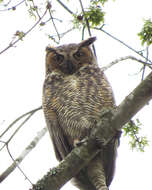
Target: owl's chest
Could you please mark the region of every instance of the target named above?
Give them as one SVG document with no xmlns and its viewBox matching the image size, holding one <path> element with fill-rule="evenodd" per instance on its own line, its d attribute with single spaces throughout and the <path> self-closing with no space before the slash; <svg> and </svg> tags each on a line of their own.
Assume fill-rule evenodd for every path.
<svg viewBox="0 0 152 190">
<path fill-rule="evenodd" d="M 108 99 L 109 94 L 107 86 L 105 84 L 103 77 L 99 75 L 89 75 L 85 74 L 81 74 L 81 76 L 74 75 L 53 81 L 47 84 L 47 86 L 43 92 L 47 94 L 45 103 L 55 111 L 59 115 L 60 115 L 72 116 L 76 114 L 82 115 L 81 114 L 90 116 L 90 117 L 98 115 L 100 111 L 104 104 L 105 99 Z"/>
</svg>

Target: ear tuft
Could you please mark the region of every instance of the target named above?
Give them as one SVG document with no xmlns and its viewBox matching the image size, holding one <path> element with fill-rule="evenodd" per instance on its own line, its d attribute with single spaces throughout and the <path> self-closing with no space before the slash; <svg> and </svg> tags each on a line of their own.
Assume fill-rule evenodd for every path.
<svg viewBox="0 0 152 190">
<path fill-rule="evenodd" d="M 56 50 L 51 46 L 47 46 L 45 50 L 47 51 L 45 52 L 52 52 Z"/>
<path fill-rule="evenodd" d="M 94 44 L 94 42 L 96 39 L 96 37 L 91 37 L 85 40 L 80 43 L 80 47 L 83 47 L 91 45 L 93 42 Z"/>
</svg>

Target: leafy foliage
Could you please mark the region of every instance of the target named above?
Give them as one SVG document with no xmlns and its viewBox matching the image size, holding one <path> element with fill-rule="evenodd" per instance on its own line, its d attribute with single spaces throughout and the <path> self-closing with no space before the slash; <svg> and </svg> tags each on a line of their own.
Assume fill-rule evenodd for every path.
<svg viewBox="0 0 152 190">
<path fill-rule="evenodd" d="M 76 28 L 80 30 L 85 23 L 84 18 L 84 16 L 82 15 L 80 15 L 76 16 L 78 15 L 73 15 L 74 20 L 73 18 L 72 22 L 75 29 Z"/>
<path fill-rule="evenodd" d="M 104 23 L 104 19 L 105 13 L 102 9 L 101 6 L 99 6 L 97 2 L 92 4 L 89 6 L 90 7 L 86 9 L 85 14 L 84 16 L 82 12 L 80 15 L 73 15 L 74 17 L 73 23 L 75 27 L 76 28 L 78 28 L 81 29 L 83 25 L 84 27 L 86 24 L 84 17 L 85 18 L 89 21 L 88 22 L 90 27 L 95 27 L 101 25 L 101 23 Z"/>
<path fill-rule="evenodd" d="M 105 5 L 103 4 L 109 0 L 91 0 L 90 2 L 93 4 L 98 5 L 100 3 L 103 5 Z"/>
<path fill-rule="evenodd" d="M 142 45 L 144 45 L 146 43 L 148 46 L 152 44 L 152 23 L 151 19 L 147 19 L 149 20 L 144 20 L 144 24 L 142 29 L 140 33 L 138 33 L 138 35 L 140 38 Z"/>
<path fill-rule="evenodd" d="M 136 149 L 135 148 L 140 151 L 143 152 L 144 152 L 144 148 L 148 145 L 148 141 L 146 137 L 144 136 L 139 136 L 139 132 L 141 128 L 139 127 L 142 125 L 139 120 L 140 119 L 136 119 L 136 121 L 130 120 L 130 122 L 129 122 L 125 125 L 123 129 L 124 131 L 124 136 L 129 136 L 130 138 L 130 139 L 129 143 L 132 149 Z"/>
<path fill-rule="evenodd" d="M 95 26 L 97 26 L 104 22 L 104 18 L 105 12 L 103 12 L 100 6 L 91 5 L 88 9 L 89 10 L 85 12 L 85 16 L 88 20 L 92 27 Z"/>
<path fill-rule="evenodd" d="M 36 20 L 36 13 L 35 12 L 37 11 L 38 7 L 34 6 L 36 7 L 32 6 L 30 6 L 28 10 L 30 16 L 35 18 Z"/>
<path fill-rule="evenodd" d="M 25 33 L 22 31 L 16 31 L 15 36 L 16 36 L 21 40 L 23 40 L 24 36 L 25 38 Z"/>
<path fill-rule="evenodd" d="M 86 18 L 89 24 L 89 27 L 93 28 L 94 27 L 100 26 L 102 22 L 103 23 L 104 23 L 104 19 L 105 13 L 102 8 L 105 2 L 109 1 L 107 0 L 90 0 L 90 2 L 87 8 L 82 7 L 84 8 L 84 11 L 83 11 L 78 15 L 73 14 L 74 18 L 73 23 L 75 28 L 77 28 L 81 29 L 87 25 L 86 20 Z"/>
</svg>

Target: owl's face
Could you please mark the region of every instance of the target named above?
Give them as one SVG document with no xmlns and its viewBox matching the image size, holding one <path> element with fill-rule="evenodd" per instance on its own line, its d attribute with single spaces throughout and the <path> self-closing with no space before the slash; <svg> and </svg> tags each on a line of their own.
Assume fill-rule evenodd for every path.
<svg viewBox="0 0 152 190">
<path fill-rule="evenodd" d="M 82 67 L 89 64 L 94 64 L 94 59 L 95 59 L 90 47 L 89 46 L 97 39 L 94 37 L 88 38 L 90 39 L 85 40 L 78 44 L 70 44 L 57 47 L 47 47 L 46 49 L 47 53 L 46 58 L 46 72 L 48 73 L 53 72 L 53 71 L 62 73 L 68 75 L 70 75 L 76 72 Z"/>
</svg>

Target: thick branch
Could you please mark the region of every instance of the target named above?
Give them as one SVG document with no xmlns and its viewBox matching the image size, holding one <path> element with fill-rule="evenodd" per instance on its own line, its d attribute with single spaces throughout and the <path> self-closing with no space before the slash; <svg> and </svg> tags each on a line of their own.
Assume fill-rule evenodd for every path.
<svg viewBox="0 0 152 190">
<path fill-rule="evenodd" d="M 96 148 L 95 141 L 94 142 L 91 138 L 90 141 L 88 143 L 84 143 L 83 146 L 73 149 L 69 155 L 62 161 L 60 163 L 57 167 L 51 169 L 42 179 L 38 181 L 36 185 L 33 186 L 33 190 L 58 190 L 68 181 L 79 172 L 82 168 L 86 166 L 89 162 L 99 151 L 100 150 Z"/>
<path fill-rule="evenodd" d="M 116 133 L 116 131 L 120 130 L 124 124 L 128 122 L 135 114 L 147 104 L 152 97 L 152 73 L 150 73 L 145 80 L 136 87 L 133 92 L 130 93 L 118 107 L 116 110 L 112 111 L 105 110 L 105 111 L 101 113 L 102 119 L 98 124 L 98 128 L 92 132 L 91 136 L 83 145 L 79 147 L 74 149 L 57 167 L 49 171 L 33 188 L 33 190 L 56 190 L 60 189 L 63 185 L 80 171 L 83 167 L 87 165 L 92 158 L 100 151 L 96 143 L 96 138 L 100 138 L 104 145 L 106 145 L 109 141 Z"/>
<path fill-rule="evenodd" d="M 106 113 L 105 115 L 105 119 L 100 119 L 102 120 L 98 123 L 99 129 L 96 129 L 98 130 L 94 132 L 98 137 L 101 132 L 100 138 L 105 140 L 104 144 L 108 144 L 106 143 L 114 136 L 115 132 L 116 131 L 120 130 L 123 126 L 125 124 L 139 111 L 152 99 L 152 71 L 146 78 L 146 79 L 139 84 L 122 102 L 117 108 L 116 110 L 112 110 L 112 112 L 106 116 Z M 109 117 L 109 120 L 105 122 L 104 120 L 108 119 Z M 110 118 L 109 116 L 110 114 Z"/>
</svg>

